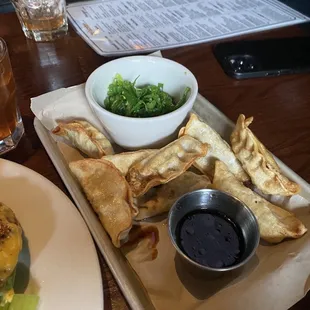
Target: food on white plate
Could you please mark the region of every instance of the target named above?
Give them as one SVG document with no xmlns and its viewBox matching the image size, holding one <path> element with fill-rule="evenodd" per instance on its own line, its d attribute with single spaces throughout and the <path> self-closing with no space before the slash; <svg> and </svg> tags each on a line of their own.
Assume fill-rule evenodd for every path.
<svg viewBox="0 0 310 310">
<path fill-rule="evenodd" d="M 300 190 L 300 186 L 294 182 L 291 181 L 281 173 L 280 169 L 272 155 L 256 137 L 249 128 L 249 125 L 253 122 L 253 117 L 247 118 L 247 120 L 243 114 L 241 114 L 238 119 L 234 130 L 231 136 L 231 142 L 232 148 L 236 156 L 242 164 L 243 167 L 251 178 L 253 184 L 265 194 L 289 196 L 297 194 Z"/>
<path fill-rule="evenodd" d="M 204 144 L 193 138 L 187 135 L 185 135 L 172 142 L 159 150 L 155 153 L 150 155 L 131 167 L 128 172 L 127 179 L 132 190 L 134 197 L 138 197 L 143 195 L 151 188 L 158 185 L 166 183 L 179 176 L 189 168 L 197 158 L 206 155 L 208 149 L 207 144 Z"/>
<path fill-rule="evenodd" d="M 10 278 L 15 276 L 14 274 L 15 268 L 17 264 L 19 254 L 22 248 L 22 230 L 18 221 L 13 211 L 2 203 L 0 203 L 0 250 L 0 283 L 1 291 L 0 295 L 1 301 L 1 305 L 11 301 L 14 294 L 13 287 L 14 279 Z"/>
<path fill-rule="evenodd" d="M 169 211 L 172 206 L 176 201 L 178 199 L 185 194 L 192 191 L 207 188 L 210 186 L 211 182 L 207 176 L 203 175 L 199 175 L 194 173 L 190 171 L 186 171 L 178 177 L 168 183 L 162 185 L 154 188 L 154 192 L 150 195 L 146 194 L 147 195 L 141 197 L 138 201 L 139 213 L 136 218 L 136 220 L 141 220 L 155 216 Z"/>
<path fill-rule="evenodd" d="M 200 120 L 195 114 L 191 114 L 190 118 L 186 126 L 181 129 L 178 136 L 189 135 L 203 143 L 207 143 L 209 145 L 207 154 L 203 157 L 198 158 L 194 163 L 194 166 L 202 172 L 210 176 L 213 176 L 214 170 L 215 160 L 221 160 L 228 166 L 230 171 L 242 182 L 250 180 L 249 178 L 231 149 L 228 143 L 222 139 L 220 135 L 206 123 Z"/>
<path fill-rule="evenodd" d="M 22 309 L 31 310 L 35 310 L 37 307 L 39 297 L 34 295 L 28 295 L 20 294 L 14 295 L 14 286 L 16 271 L 16 266 L 18 262 L 18 257 L 22 249 L 22 229 L 13 211 L 4 204 L 0 202 L 0 310 Z"/>
<path fill-rule="evenodd" d="M 287 238 L 299 238 L 305 234 L 307 230 L 303 223 L 291 213 L 269 202 L 242 184 L 229 170 L 225 163 L 217 161 L 215 165 L 215 172 L 213 182 L 213 187 L 228 193 L 239 199 L 252 210 L 258 222 L 260 231 L 261 238 L 270 243 L 278 243 Z"/>
<path fill-rule="evenodd" d="M 123 176 L 126 176 L 131 166 L 132 166 L 148 156 L 155 153 L 158 150 L 148 149 L 144 149 L 146 150 L 142 150 L 130 152 L 125 152 L 117 154 L 104 156 L 102 159 L 109 161 L 115 165 L 115 167 L 119 169 Z"/>
<path fill-rule="evenodd" d="M 69 122 L 58 122 L 58 126 L 52 130 L 52 133 L 63 138 L 63 139 L 71 144 L 82 152 L 87 155 L 91 158 L 100 158 L 105 155 L 115 154 L 110 142 L 104 135 L 87 121 L 79 120 L 74 120 Z"/>
<path fill-rule="evenodd" d="M 120 247 L 122 242 L 126 241 L 130 230 L 132 226 L 132 218 L 136 216 L 138 212 L 137 208 L 134 206 L 130 188 L 124 177 L 116 167 L 110 162 L 100 159 L 86 159 L 78 161 L 72 162 L 69 165 L 72 172 L 79 182 L 94 210 L 98 215 L 103 226 L 111 238 L 113 243 L 116 247 Z"/>
</svg>

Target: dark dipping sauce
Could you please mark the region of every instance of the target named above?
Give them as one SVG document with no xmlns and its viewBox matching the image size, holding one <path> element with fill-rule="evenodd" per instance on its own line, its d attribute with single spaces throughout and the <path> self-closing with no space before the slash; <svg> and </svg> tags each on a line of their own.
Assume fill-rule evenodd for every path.
<svg viewBox="0 0 310 310">
<path fill-rule="evenodd" d="M 225 215 L 215 210 L 205 209 L 189 213 L 183 217 L 177 227 L 177 242 L 182 251 L 192 260 L 202 265 L 213 268 L 222 268 L 234 265 L 240 260 L 244 250 L 244 239 L 240 228 L 231 220 Z"/>
</svg>

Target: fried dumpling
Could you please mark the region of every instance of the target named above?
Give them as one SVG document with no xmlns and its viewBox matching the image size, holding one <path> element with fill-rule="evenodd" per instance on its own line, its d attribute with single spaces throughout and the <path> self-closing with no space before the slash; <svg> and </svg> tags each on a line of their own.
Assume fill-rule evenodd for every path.
<svg viewBox="0 0 310 310">
<path fill-rule="evenodd" d="M 128 172 L 130 167 L 142 160 L 148 156 L 155 153 L 158 150 L 147 149 L 146 150 L 142 150 L 130 152 L 125 152 L 117 154 L 104 156 L 102 159 L 109 161 L 115 165 L 115 167 L 119 169 L 123 176 L 126 176 Z"/>
<path fill-rule="evenodd" d="M 132 195 L 128 184 L 117 168 L 109 162 L 101 159 L 86 159 L 70 163 L 69 165 L 72 172 L 79 182 L 94 210 L 98 215 L 103 226 L 111 238 L 113 243 L 116 247 L 120 247 L 122 241 L 126 241 L 130 230 L 132 226 L 132 219 L 137 213 L 136 208 L 133 204 Z"/>
<path fill-rule="evenodd" d="M 231 136 L 231 142 L 232 148 L 236 156 L 242 164 L 243 167 L 251 178 L 253 184 L 265 194 L 290 196 L 296 194 L 300 191 L 300 186 L 297 184 L 291 181 L 282 174 L 279 167 L 275 161 L 272 155 L 256 137 L 248 127 L 253 122 L 253 117 L 247 118 L 242 114 L 238 118 L 236 126 Z"/>
<path fill-rule="evenodd" d="M 257 219 L 259 226 L 261 238 L 270 243 L 277 243 L 286 238 L 298 238 L 305 234 L 307 230 L 303 223 L 291 213 L 279 207 L 272 204 L 245 186 L 239 181 L 236 178 L 228 169 L 226 165 L 221 161 L 217 161 L 215 167 L 215 173 L 213 183 L 213 187 L 228 193 L 239 199 L 247 205 L 253 212 Z"/>
<path fill-rule="evenodd" d="M 148 193 L 142 197 L 138 201 L 139 213 L 135 220 L 141 220 L 161 214 L 169 211 L 172 206 L 178 198 L 187 193 L 195 190 L 204 189 L 209 187 L 211 183 L 208 177 L 204 175 L 199 175 L 194 173 L 190 171 L 186 171 L 178 177 L 171 181 L 158 187 L 153 189 L 155 191 L 151 197 L 147 197 Z"/>
<path fill-rule="evenodd" d="M 92 158 L 100 158 L 105 155 L 115 154 L 114 153 L 112 146 L 109 140 L 99 131 L 89 123 L 87 121 L 79 120 L 76 120 L 68 122 L 59 122 L 57 127 L 52 130 L 52 133 L 63 138 L 75 147 L 81 151 L 85 154 Z"/>
<path fill-rule="evenodd" d="M 158 254 L 157 245 L 159 241 L 159 232 L 157 226 L 147 225 L 148 224 L 140 226 L 133 226 L 132 230 L 130 231 L 128 240 L 121 248 L 121 250 L 126 257 L 130 261 L 134 261 L 138 263 L 142 263 L 156 259 Z"/>
<path fill-rule="evenodd" d="M 196 159 L 202 156 L 205 156 L 207 152 L 207 145 L 200 142 L 192 137 L 185 135 L 145 158 L 130 168 L 127 177 L 130 186 L 135 197 L 139 197 L 145 193 L 151 188 L 158 185 L 166 183 L 177 177 L 189 168 Z"/>
<path fill-rule="evenodd" d="M 229 169 L 240 181 L 244 182 L 249 180 L 249 178 L 243 169 L 239 161 L 235 156 L 227 142 L 222 139 L 221 136 L 206 123 L 201 121 L 195 114 L 191 114 L 190 118 L 188 122 L 185 127 L 180 130 L 179 136 L 189 135 L 203 143 L 208 143 L 208 153 L 203 157 L 199 158 L 195 161 L 194 166 L 202 172 L 213 177 L 215 161 L 219 159 L 225 163 L 229 168 Z"/>
</svg>

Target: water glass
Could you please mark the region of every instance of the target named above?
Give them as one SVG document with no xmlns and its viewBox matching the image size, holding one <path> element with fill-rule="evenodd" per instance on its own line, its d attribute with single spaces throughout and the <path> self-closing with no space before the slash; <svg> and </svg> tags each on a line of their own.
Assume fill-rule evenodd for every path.
<svg viewBox="0 0 310 310">
<path fill-rule="evenodd" d="M 14 6 L 18 17 L 25 35 L 28 39 L 33 39 L 38 42 L 43 41 L 50 41 L 63 36 L 68 32 L 68 25 L 66 13 L 66 5 L 65 0 L 11 0 Z"/>
</svg>

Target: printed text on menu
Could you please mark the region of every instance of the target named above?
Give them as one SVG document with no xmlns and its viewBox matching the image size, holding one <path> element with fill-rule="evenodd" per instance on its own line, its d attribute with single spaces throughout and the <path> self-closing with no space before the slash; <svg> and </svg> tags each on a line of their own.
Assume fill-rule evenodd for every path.
<svg viewBox="0 0 310 310">
<path fill-rule="evenodd" d="M 149 0 L 107 0 L 105 1 L 95 1 L 72 4 L 68 6 L 68 15 L 75 28 L 86 41 L 100 54 L 118 54 L 153 50 L 199 43 L 235 35 L 299 23 L 308 19 L 304 16 L 274 0 Z"/>
</svg>

